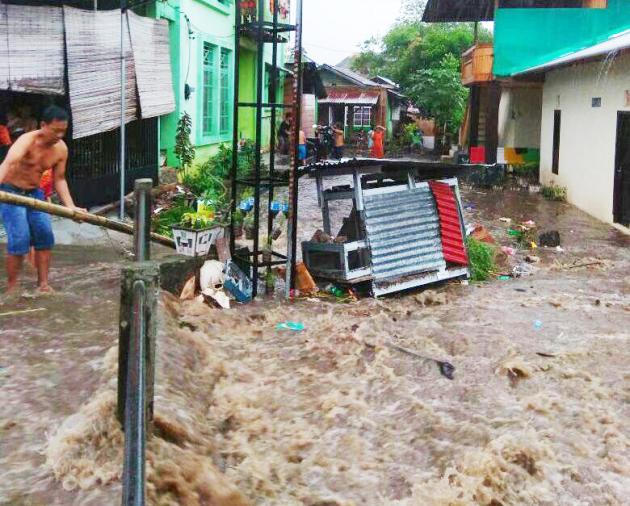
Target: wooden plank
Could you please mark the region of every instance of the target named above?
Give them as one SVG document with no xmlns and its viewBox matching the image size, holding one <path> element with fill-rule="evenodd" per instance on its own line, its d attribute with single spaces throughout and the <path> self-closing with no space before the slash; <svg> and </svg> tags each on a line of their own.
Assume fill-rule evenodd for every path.
<svg viewBox="0 0 630 506">
<path fill-rule="evenodd" d="M 86 212 L 76 211 L 66 207 L 46 202 L 33 198 L 6 192 L 0 190 L 0 202 L 27 207 L 48 213 L 60 217 L 91 224 L 130 235 L 134 235 L 134 227 L 125 223 L 112 220 Z M 169 247 L 175 248 L 175 244 L 173 240 L 167 237 L 152 233 L 151 240 Z"/>
</svg>

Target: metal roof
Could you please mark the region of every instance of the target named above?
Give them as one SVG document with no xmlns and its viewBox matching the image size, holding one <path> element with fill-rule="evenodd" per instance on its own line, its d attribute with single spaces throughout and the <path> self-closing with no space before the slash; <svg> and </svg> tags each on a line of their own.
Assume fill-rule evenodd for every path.
<svg viewBox="0 0 630 506">
<path fill-rule="evenodd" d="M 614 56 L 620 51 L 625 50 L 630 48 L 630 30 L 627 30 L 613 35 L 604 41 L 586 48 L 571 52 L 542 64 L 534 66 L 514 74 L 514 76 L 532 73 L 542 72 L 560 66 L 609 55 Z"/>
<path fill-rule="evenodd" d="M 380 86 L 379 84 L 358 73 L 345 68 L 338 67 L 326 64 L 321 66 L 321 70 L 327 70 L 336 74 L 352 82 L 361 86 L 368 86 L 375 87 Z"/>
<path fill-rule="evenodd" d="M 421 179 L 425 180 L 432 179 L 440 179 L 448 177 L 467 177 L 473 174 L 483 167 L 492 167 L 488 165 L 477 165 L 473 164 L 457 165 L 450 163 L 423 161 L 408 159 L 385 159 L 363 158 L 345 158 L 338 161 L 323 161 L 299 168 L 300 175 L 308 174 L 313 177 L 317 175 L 328 177 L 350 174 L 357 169 L 364 169 L 370 172 L 392 173 L 413 172 Z"/>
<path fill-rule="evenodd" d="M 384 84 L 388 86 L 391 86 L 395 88 L 399 88 L 399 85 L 390 79 L 379 75 L 377 75 L 371 79 L 373 80 L 373 81 L 380 84 Z"/>
<path fill-rule="evenodd" d="M 422 19 L 425 22 L 459 22 L 482 21 L 492 21 L 494 18 L 494 0 L 428 0 Z"/>
<path fill-rule="evenodd" d="M 369 105 L 373 105 L 377 104 L 380 94 L 378 91 L 366 91 L 366 92 L 350 90 L 337 90 L 333 88 L 329 88 L 327 98 L 318 100 L 320 104 L 346 104 Z"/>
<path fill-rule="evenodd" d="M 365 223 L 374 278 L 376 284 L 415 274 L 439 270 L 446 267 L 440 236 L 440 221 L 434 198 L 428 185 L 422 187 L 389 193 L 364 194 L 365 214 Z"/>
</svg>

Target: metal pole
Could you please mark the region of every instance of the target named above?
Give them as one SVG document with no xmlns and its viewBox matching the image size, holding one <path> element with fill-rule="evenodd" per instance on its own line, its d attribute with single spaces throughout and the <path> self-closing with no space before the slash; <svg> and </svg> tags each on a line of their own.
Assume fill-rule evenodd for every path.
<svg viewBox="0 0 630 506">
<path fill-rule="evenodd" d="M 255 298 L 258 291 L 259 243 L 260 199 L 261 158 L 262 142 L 262 102 L 264 67 L 264 47 L 263 30 L 264 24 L 265 4 L 262 0 L 258 2 L 257 29 L 257 59 L 256 105 L 255 159 L 254 192 L 254 232 L 252 266 L 252 281 L 253 285 L 252 294 Z"/>
<path fill-rule="evenodd" d="M 151 191 L 153 184 L 152 179 L 149 178 L 145 179 L 139 179 L 135 181 L 134 193 L 135 207 L 134 244 L 135 260 L 139 262 L 150 260 L 150 239 L 151 217 Z"/>
<path fill-rule="evenodd" d="M 238 159 L 239 137 L 238 129 L 239 125 L 238 117 L 239 113 L 239 95 L 240 75 L 239 71 L 240 61 L 240 41 L 241 19 L 241 11 L 240 0 L 235 0 L 235 14 L 236 18 L 235 27 L 234 66 L 234 81 L 233 124 L 233 134 L 232 145 L 233 151 L 232 155 L 231 178 L 231 203 L 230 226 L 230 252 L 233 257 L 235 253 L 234 219 L 237 208 L 237 204 L 236 200 L 238 195 L 237 188 L 237 173 Z"/>
<path fill-rule="evenodd" d="M 294 61 L 295 86 L 294 91 L 294 102 L 295 120 L 290 172 L 289 175 L 289 195 L 290 203 L 288 230 L 288 237 L 286 293 L 286 297 L 290 296 L 291 291 L 294 287 L 295 283 L 295 269 L 297 250 L 298 201 L 298 151 L 301 116 L 302 84 L 302 18 L 303 14 L 302 5 L 302 0 L 297 0 L 296 27 L 295 44 L 296 42 Z"/>
<path fill-rule="evenodd" d="M 120 0 L 120 7 L 121 15 L 120 22 L 120 61 L 121 92 L 120 115 L 120 150 L 119 161 L 120 183 L 120 200 L 119 217 L 122 222 L 125 216 L 125 175 L 126 169 L 125 116 L 126 88 L 125 84 L 126 78 L 125 40 L 126 12 L 126 0 Z"/>
<path fill-rule="evenodd" d="M 268 241 L 271 241 L 273 230 L 274 217 L 271 210 L 271 206 L 274 198 L 275 156 L 276 140 L 276 129 L 277 99 L 278 57 L 278 33 L 277 29 L 278 21 L 278 0 L 274 0 L 272 17 L 273 21 L 272 36 L 273 36 L 272 47 L 272 63 L 270 83 L 270 96 L 267 101 L 271 104 L 270 133 L 269 187 L 267 212 L 268 214 L 267 233 Z M 268 265 L 266 271 L 266 279 L 268 279 L 272 266 Z M 271 286 L 266 286 L 266 290 L 271 290 Z M 272 246 L 268 243 L 267 246 Z"/>
<path fill-rule="evenodd" d="M 138 280 L 133 283 L 133 312 L 131 324 L 130 343 L 126 392 L 127 398 L 124 413 L 125 446 L 124 451 L 123 487 L 122 506 L 145 506 L 145 464 L 146 428 L 145 391 L 146 387 L 145 368 L 145 303 L 146 289 L 143 281 Z"/>
</svg>

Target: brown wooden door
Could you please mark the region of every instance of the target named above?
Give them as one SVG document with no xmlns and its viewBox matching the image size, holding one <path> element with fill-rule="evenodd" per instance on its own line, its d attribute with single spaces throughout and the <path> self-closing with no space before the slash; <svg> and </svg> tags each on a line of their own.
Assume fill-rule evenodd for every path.
<svg viewBox="0 0 630 506">
<path fill-rule="evenodd" d="M 619 112 L 617 126 L 617 138 L 614 191 L 614 205 L 613 209 L 614 221 L 626 225 L 630 225 L 630 112 Z"/>
</svg>

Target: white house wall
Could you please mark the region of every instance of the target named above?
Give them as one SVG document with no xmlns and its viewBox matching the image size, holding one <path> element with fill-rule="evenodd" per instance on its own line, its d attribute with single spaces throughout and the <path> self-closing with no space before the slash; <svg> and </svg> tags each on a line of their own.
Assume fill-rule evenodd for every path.
<svg viewBox="0 0 630 506">
<path fill-rule="evenodd" d="M 613 222 L 613 204 L 617 117 L 617 111 L 630 111 L 626 98 L 626 90 L 630 90 L 630 55 L 626 54 L 604 62 L 580 64 L 568 68 L 555 70 L 548 73 L 544 87 L 541 135 L 541 179 L 544 184 L 555 184 L 568 188 L 568 201 L 604 222 Z M 552 174 L 553 128 L 555 109 L 561 110 L 559 175 Z M 592 107 L 593 97 L 601 97 L 601 107 Z"/>
</svg>

